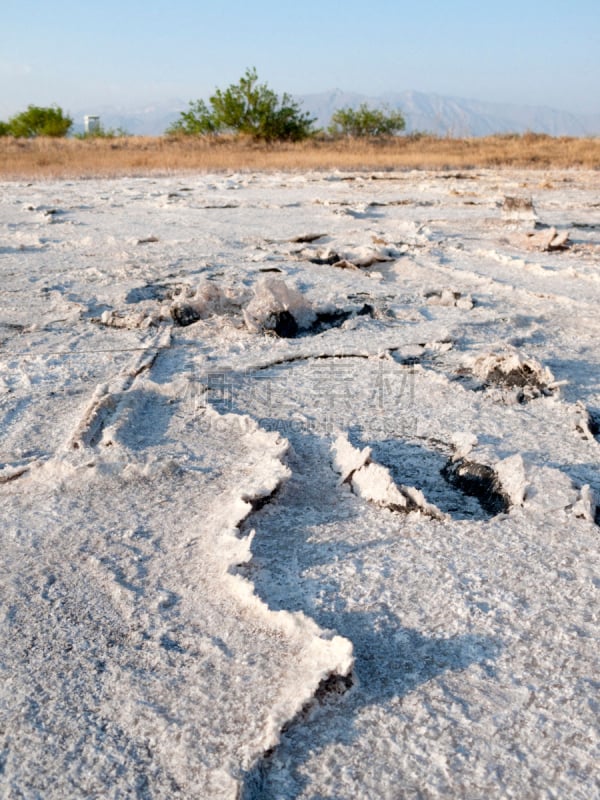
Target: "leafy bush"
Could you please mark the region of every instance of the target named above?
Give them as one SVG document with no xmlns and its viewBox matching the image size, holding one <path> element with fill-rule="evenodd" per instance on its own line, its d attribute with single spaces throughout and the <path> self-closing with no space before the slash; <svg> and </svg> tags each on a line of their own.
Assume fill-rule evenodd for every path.
<svg viewBox="0 0 600 800">
<path fill-rule="evenodd" d="M 5 136 L 9 136 L 11 132 L 10 131 L 10 127 L 8 123 L 1 121 L 0 122 L 0 137 Z"/>
<path fill-rule="evenodd" d="M 181 112 L 179 119 L 174 122 L 165 132 L 170 135 L 204 135 L 217 133 L 219 129 L 216 119 L 203 100 L 190 101 L 188 112 Z"/>
<path fill-rule="evenodd" d="M 258 77 L 255 69 L 247 69 L 244 75 L 237 84 L 233 84 L 224 90 L 217 89 L 209 101 L 210 107 L 201 100 L 190 103 L 190 109 L 180 115 L 179 119 L 167 130 L 168 134 L 213 134 L 228 132 L 250 136 L 254 140 L 267 142 L 278 141 L 299 141 L 312 135 L 312 127 L 314 120 L 286 93 L 280 98 L 265 84 L 258 83 Z"/>
<path fill-rule="evenodd" d="M 37 136 L 65 137 L 73 125 L 72 118 L 65 116 L 61 108 L 56 105 L 49 107 L 42 107 L 29 105 L 27 110 L 10 118 L 8 122 L 9 134 L 19 138 Z"/>
<path fill-rule="evenodd" d="M 335 137 L 343 136 L 360 138 L 375 137 L 385 137 L 394 135 L 405 129 L 406 123 L 401 112 L 387 109 L 371 109 L 364 102 L 356 109 L 349 107 L 339 109 L 333 114 L 328 132 Z"/>
</svg>

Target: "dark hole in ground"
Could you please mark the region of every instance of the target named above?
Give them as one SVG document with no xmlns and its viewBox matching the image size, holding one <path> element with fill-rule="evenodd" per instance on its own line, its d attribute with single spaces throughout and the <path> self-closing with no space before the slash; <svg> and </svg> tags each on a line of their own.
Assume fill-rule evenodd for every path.
<svg viewBox="0 0 600 800">
<path fill-rule="evenodd" d="M 277 335 L 283 338 L 293 338 L 300 336 L 315 335 L 331 328 L 339 327 L 348 319 L 358 316 L 374 316 L 375 310 L 372 305 L 366 303 L 357 310 L 340 309 L 324 312 L 318 312 L 314 321 L 308 328 L 300 328 L 290 312 L 286 311 L 280 312 L 276 315 L 277 319 L 275 326 L 269 326 Z"/>
<path fill-rule="evenodd" d="M 274 500 L 279 492 L 279 486 L 274 491 L 267 495 L 259 497 L 249 498 L 248 501 L 251 504 L 253 513 L 259 511 Z"/>
<path fill-rule="evenodd" d="M 371 447 L 373 460 L 389 469 L 396 484 L 414 487 L 422 491 L 427 501 L 455 520 L 487 520 L 507 510 L 507 501 L 497 487 L 495 474 L 491 468 L 484 468 L 470 479 L 469 470 L 462 470 L 459 475 L 454 475 L 456 464 L 449 463 L 449 452 L 440 452 L 441 446 L 432 446 L 429 442 L 420 443 L 410 442 L 399 439 L 370 440 L 358 430 L 350 430 L 349 439 L 355 447 L 361 448 L 367 445 Z"/>
<path fill-rule="evenodd" d="M 315 321 L 312 326 L 308 329 L 307 333 L 318 333 L 329 328 L 338 327 L 349 318 L 356 316 L 368 316 L 373 317 L 375 309 L 372 305 L 366 303 L 359 309 L 354 311 L 340 309 L 330 312 L 319 312 Z"/>
<path fill-rule="evenodd" d="M 308 261 L 311 263 L 318 265 L 333 265 L 341 261 L 342 257 L 337 253 L 335 252 L 324 258 L 320 257 L 309 258 Z"/>
<path fill-rule="evenodd" d="M 336 310 L 337 311 L 319 313 L 314 323 L 306 332 L 309 333 L 318 333 L 332 327 L 339 327 L 341 324 L 352 316 L 352 311 Z"/>
<path fill-rule="evenodd" d="M 290 242 L 295 243 L 311 243 L 326 236 L 326 233 L 308 233 L 310 234 L 301 235 L 290 239 Z"/>
<path fill-rule="evenodd" d="M 588 409 L 589 421 L 589 427 L 590 431 L 595 438 L 600 438 L 600 411 L 592 410 Z"/>
<path fill-rule="evenodd" d="M 315 319 L 309 327 L 301 328 L 292 313 L 286 309 L 271 314 L 264 324 L 265 330 L 275 334 L 281 338 L 295 338 L 301 336 L 314 335 L 331 328 L 339 327 L 347 320 L 353 317 L 362 316 L 374 317 L 376 308 L 365 302 L 359 309 L 339 309 L 323 312 L 317 312 Z M 201 319 L 201 315 L 192 304 L 178 303 L 172 306 L 170 310 L 171 317 L 178 326 L 184 327 L 192 324 Z"/>
<path fill-rule="evenodd" d="M 283 310 L 276 315 L 276 319 L 275 326 L 271 329 L 279 336 L 283 338 L 293 338 L 298 335 L 299 329 L 297 322 L 293 315 L 287 310 Z"/>
<path fill-rule="evenodd" d="M 450 462 L 442 469 L 441 473 L 444 479 L 467 495 L 476 498 L 483 509 L 492 517 L 509 510 L 509 501 L 502 491 L 495 472 L 491 467 L 464 460 L 460 460 L 456 462 Z"/>
<path fill-rule="evenodd" d="M 338 695 L 346 693 L 354 684 L 354 679 L 352 673 L 344 676 L 332 672 L 329 676 L 321 680 L 315 692 L 315 698 L 318 702 L 322 703 L 329 697 L 333 695 Z"/>
<path fill-rule="evenodd" d="M 185 304 L 171 306 L 170 313 L 172 318 L 176 324 L 182 327 L 188 326 L 198 321 L 201 317 L 199 312 L 190 305 Z"/>
</svg>

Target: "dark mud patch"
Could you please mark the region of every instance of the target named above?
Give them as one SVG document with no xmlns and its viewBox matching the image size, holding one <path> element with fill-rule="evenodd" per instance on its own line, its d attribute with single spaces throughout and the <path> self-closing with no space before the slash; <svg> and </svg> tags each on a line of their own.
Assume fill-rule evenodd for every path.
<svg viewBox="0 0 600 800">
<path fill-rule="evenodd" d="M 600 441 L 600 410 L 592 410 L 588 409 L 588 423 L 589 429 L 592 434 L 596 439 Z"/>
<path fill-rule="evenodd" d="M 515 387 L 524 388 L 530 386 L 534 386 L 541 389 L 544 386 L 536 378 L 535 372 L 526 364 L 516 368 L 512 369 L 507 373 L 498 368 L 493 369 L 487 376 L 487 382 L 511 388 Z"/>
<path fill-rule="evenodd" d="M 270 493 L 263 496 L 249 498 L 248 500 L 252 507 L 252 513 L 259 511 L 274 501 L 277 497 L 281 489 L 281 483 Z"/>
<path fill-rule="evenodd" d="M 490 518 L 509 511 L 510 505 L 509 499 L 504 493 L 495 472 L 492 467 L 463 459 L 457 461 L 450 461 L 441 471 L 442 477 L 452 486 L 460 490 L 463 494 L 476 499 L 481 507 Z"/>
<path fill-rule="evenodd" d="M 553 390 L 530 368 L 526 365 L 523 366 L 505 373 L 500 370 L 496 369 L 489 373 L 485 382 L 485 387 L 487 388 L 494 385 L 505 389 L 514 390 L 516 399 L 519 404 L 525 404 L 531 400 L 544 396 L 550 396 Z"/>
<path fill-rule="evenodd" d="M 414 486 L 422 492 L 427 502 L 455 520 L 475 520 L 486 521 L 508 509 L 507 501 L 498 483 L 497 477 L 492 468 L 477 464 L 467 465 L 462 462 L 453 462 L 450 457 L 450 447 L 441 442 L 429 440 L 418 442 L 392 438 L 373 441 L 362 435 L 360 431 L 353 430 L 349 437 L 352 444 L 359 449 L 367 445 L 371 448 L 373 460 L 388 469 L 397 486 Z"/>
<path fill-rule="evenodd" d="M 375 308 L 371 305 L 366 303 L 358 309 L 337 309 L 316 313 L 314 321 L 307 327 L 300 327 L 298 323 L 290 311 L 286 310 L 274 313 L 269 317 L 265 325 L 267 332 L 282 338 L 296 338 L 315 335 L 332 328 L 338 328 L 349 319 L 362 316 L 375 317 Z"/>
<path fill-rule="evenodd" d="M 487 384 L 494 384 L 512 389 L 516 388 L 521 389 L 529 388 L 542 389 L 546 388 L 546 384 L 540 378 L 537 370 L 525 363 L 507 370 L 506 368 L 500 365 L 490 370 L 486 375 L 485 380 Z"/>
<path fill-rule="evenodd" d="M 323 233 L 310 233 L 295 237 L 289 240 L 292 243 L 311 243 L 327 236 L 329 234 Z"/>
<path fill-rule="evenodd" d="M 280 338 L 295 338 L 299 332 L 299 327 L 296 320 L 289 310 L 282 310 L 272 316 L 272 321 L 267 328 Z"/>
<path fill-rule="evenodd" d="M 200 320 L 202 316 L 199 310 L 190 304 L 175 304 L 170 309 L 170 314 L 175 324 L 181 327 L 186 327 Z"/>
<path fill-rule="evenodd" d="M 314 696 L 316 701 L 321 704 L 333 697 L 344 694 L 353 687 L 355 681 L 352 673 L 344 676 L 336 673 L 332 673 L 320 681 Z"/>
<path fill-rule="evenodd" d="M 471 379 L 475 382 L 468 387 L 474 389 L 498 389 L 507 393 L 506 399 L 520 404 L 524 404 L 536 398 L 551 396 L 561 384 L 555 381 L 550 371 L 532 359 L 524 359 L 517 355 L 499 356 L 490 355 L 476 359 L 473 363 L 458 370 L 457 375 L 458 379 Z"/>
<path fill-rule="evenodd" d="M 251 508 L 247 515 L 237 524 L 238 537 L 245 537 L 253 526 L 252 516 L 276 501 L 282 490 L 285 480 L 286 479 L 282 479 L 273 490 L 261 495 L 242 495 L 242 500 L 250 504 Z M 236 565 L 235 571 L 243 575 L 249 567 L 251 571 L 253 567 L 253 562 L 251 561 Z"/>
<path fill-rule="evenodd" d="M 323 257 L 316 256 L 308 259 L 307 260 L 311 263 L 318 265 L 330 265 L 332 266 L 343 261 L 342 256 L 336 252 L 333 252 Z"/>
<path fill-rule="evenodd" d="M 366 316 L 373 318 L 375 314 L 375 310 L 372 305 L 365 303 L 357 310 L 349 310 L 339 309 L 332 311 L 317 313 L 315 321 L 307 331 L 301 331 L 305 335 L 310 335 L 320 333 L 328 329 L 340 327 L 344 322 L 353 317 Z"/>
</svg>

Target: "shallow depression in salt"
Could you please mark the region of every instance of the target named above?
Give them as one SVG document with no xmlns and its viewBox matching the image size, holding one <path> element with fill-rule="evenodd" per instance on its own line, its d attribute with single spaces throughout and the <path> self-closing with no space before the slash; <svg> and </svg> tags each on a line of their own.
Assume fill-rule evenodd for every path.
<svg viewBox="0 0 600 800">
<path fill-rule="evenodd" d="M 592 797 L 598 793 L 598 624 L 600 489 L 600 242 L 599 175 L 593 171 L 486 171 L 192 175 L 148 178 L 3 184 L 0 199 L 0 491 L 2 503 L 0 534 L 0 785 L 6 798 L 125 797 L 237 798 Z"/>
</svg>

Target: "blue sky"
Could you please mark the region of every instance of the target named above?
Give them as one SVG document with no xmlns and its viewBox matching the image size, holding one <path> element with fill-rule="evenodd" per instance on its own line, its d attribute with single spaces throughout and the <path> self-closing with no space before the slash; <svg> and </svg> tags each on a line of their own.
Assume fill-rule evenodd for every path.
<svg viewBox="0 0 600 800">
<path fill-rule="evenodd" d="M 108 105 L 131 109 L 173 98 L 194 100 L 237 80 L 248 66 L 256 66 L 261 80 L 280 93 L 306 94 L 336 88 L 373 95 L 408 89 L 491 101 L 543 105 L 580 113 L 600 113 L 600 0 L 543 1 L 427 0 L 304 0 L 287 4 L 284 0 L 119 0 L 2 0 L 0 11 L 0 120 L 32 104 L 45 105 L 56 103 L 71 113 Z"/>
</svg>

